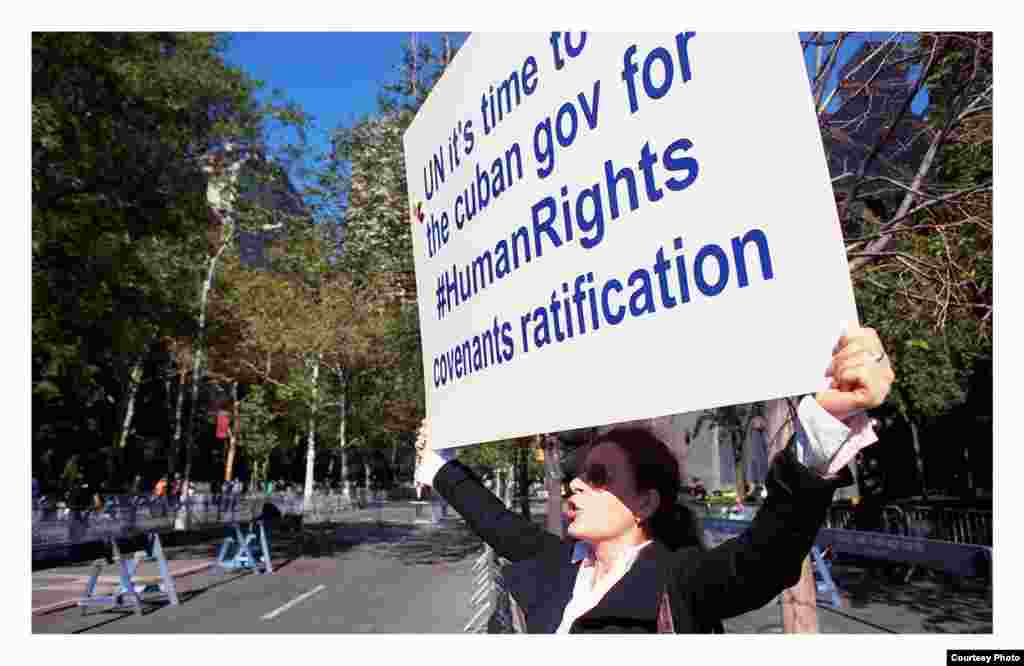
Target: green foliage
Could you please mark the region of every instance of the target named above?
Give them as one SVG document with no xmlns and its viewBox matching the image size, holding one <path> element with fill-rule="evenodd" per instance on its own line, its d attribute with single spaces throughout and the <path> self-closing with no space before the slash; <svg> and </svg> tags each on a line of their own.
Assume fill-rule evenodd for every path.
<svg viewBox="0 0 1024 666">
<path fill-rule="evenodd" d="M 261 386 L 255 385 L 248 390 L 248 394 L 239 402 L 240 433 L 239 446 L 242 451 L 255 465 L 258 469 L 262 468 L 265 476 L 265 467 L 271 455 L 282 443 L 281 433 L 282 425 L 272 412 L 273 393 Z"/>
<path fill-rule="evenodd" d="M 376 363 L 373 370 L 353 373 L 348 395 L 352 411 L 348 429 L 352 436 L 370 447 L 387 447 L 416 430 L 425 411 L 422 356 L 420 343 L 411 231 L 402 135 L 453 54 L 436 53 L 428 44 L 422 44 L 415 50 L 405 48 L 399 81 L 384 86 L 379 97 L 380 113 L 348 128 L 337 128 L 332 137 L 333 150 L 322 177 L 318 180 L 319 194 L 343 184 L 346 188 L 341 264 L 362 284 L 377 283 L 377 292 L 383 292 L 397 304 L 383 336 L 377 340 L 377 353 L 387 361 Z"/>
<path fill-rule="evenodd" d="M 521 439 L 517 440 L 503 440 L 458 448 L 457 453 L 459 461 L 473 469 L 483 479 L 492 479 L 498 470 L 515 470 L 522 461 L 522 450 L 526 446 L 527 478 L 529 483 L 542 482 L 544 478 L 544 464 L 536 459 L 536 448 L 530 445 L 530 439 Z M 518 471 L 513 477 L 518 479 Z"/>
<path fill-rule="evenodd" d="M 966 192 L 961 197 L 922 211 L 906 222 L 907 231 L 893 237 L 890 258 L 876 262 L 855 278 L 856 297 L 863 319 L 877 329 L 893 359 L 898 379 L 892 399 L 902 415 L 922 425 L 956 409 L 966 401 L 974 372 L 992 359 L 991 321 L 993 280 L 992 263 L 992 215 L 990 191 L 970 189 L 992 181 L 992 139 L 991 106 L 985 101 L 992 84 L 991 33 L 941 33 L 923 35 L 917 48 L 929 55 L 937 45 L 937 61 L 927 81 L 930 99 L 927 120 L 933 136 L 945 133 L 927 187 L 937 196 L 947 193 Z M 867 227 L 867 235 L 878 232 L 878 223 Z"/>
<path fill-rule="evenodd" d="M 58 451 L 61 458 L 76 454 L 87 476 L 100 449 L 113 441 L 119 429 L 130 369 L 141 359 L 158 357 L 162 339 L 190 336 L 194 330 L 196 289 L 206 248 L 205 233 L 210 222 L 202 156 L 229 138 L 251 140 L 258 132 L 258 108 L 251 97 L 256 83 L 222 61 L 223 38 L 202 33 L 34 33 L 32 39 L 32 342 L 33 450 Z M 157 397 L 145 390 L 139 402 L 148 403 Z"/>
</svg>

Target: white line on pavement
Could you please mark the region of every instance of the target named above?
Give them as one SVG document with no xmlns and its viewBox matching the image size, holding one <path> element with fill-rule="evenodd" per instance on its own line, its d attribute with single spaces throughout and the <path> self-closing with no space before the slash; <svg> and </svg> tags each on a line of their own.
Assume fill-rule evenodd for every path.
<svg viewBox="0 0 1024 666">
<path fill-rule="evenodd" d="M 273 611 L 262 616 L 261 620 L 270 620 L 287 610 L 293 606 L 325 589 L 325 585 L 318 585 L 317 587 L 303 594 Z"/>
</svg>

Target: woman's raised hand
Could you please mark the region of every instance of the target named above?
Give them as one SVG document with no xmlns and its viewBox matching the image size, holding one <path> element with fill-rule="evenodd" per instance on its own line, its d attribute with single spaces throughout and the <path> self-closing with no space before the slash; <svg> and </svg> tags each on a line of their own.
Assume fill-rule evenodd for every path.
<svg viewBox="0 0 1024 666">
<path fill-rule="evenodd" d="M 875 329 L 854 327 L 841 336 L 834 351 L 828 373 L 832 380 L 829 389 L 816 394 L 815 398 L 822 407 L 835 417 L 842 420 L 857 412 L 878 406 L 885 400 L 895 379 L 895 374 Z"/>
<path fill-rule="evenodd" d="M 417 484 L 428 486 L 432 485 L 433 475 L 450 457 L 443 456 L 431 447 L 429 419 L 424 418 L 418 432 L 415 444 L 416 452 L 416 469 L 414 477 Z"/>
</svg>

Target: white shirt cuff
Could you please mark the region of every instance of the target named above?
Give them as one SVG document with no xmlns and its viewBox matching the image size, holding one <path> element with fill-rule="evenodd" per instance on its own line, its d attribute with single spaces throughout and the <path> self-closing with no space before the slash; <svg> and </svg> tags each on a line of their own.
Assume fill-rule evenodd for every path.
<svg viewBox="0 0 1024 666">
<path fill-rule="evenodd" d="M 835 455 L 851 436 L 851 429 L 824 409 L 812 396 L 805 396 L 801 401 L 797 410 L 799 420 L 797 458 L 803 465 L 824 475 L 828 472 L 829 464 Z"/>
<path fill-rule="evenodd" d="M 434 479 L 445 463 L 456 457 L 456 448 L 435 449 L 436 456 L 428 456 L 428 459 L 417 468 L 415 475 L 415 480 L 420 483 L 431 486 L 433 486 Z"/>
</svg>

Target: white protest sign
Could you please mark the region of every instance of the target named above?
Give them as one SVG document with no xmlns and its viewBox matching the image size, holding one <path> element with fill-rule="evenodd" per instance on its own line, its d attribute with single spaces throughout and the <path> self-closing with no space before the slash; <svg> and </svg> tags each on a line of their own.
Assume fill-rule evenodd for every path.
<svg viewBox="0 0 1024 666">
<path fill-rule="evenodd" d="M 449 447 L 773 398 L 819 390 L 842 322 L 857 320 L 841 234 L 798 39 L 795 34 L 708 34 L 683 31 L 669 34 L 473 34 L 430 95 L 404 137 L 426 387 L 426 405 L 435 447 Z"/>
</svg>

